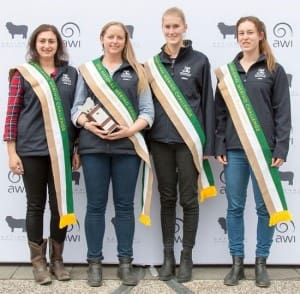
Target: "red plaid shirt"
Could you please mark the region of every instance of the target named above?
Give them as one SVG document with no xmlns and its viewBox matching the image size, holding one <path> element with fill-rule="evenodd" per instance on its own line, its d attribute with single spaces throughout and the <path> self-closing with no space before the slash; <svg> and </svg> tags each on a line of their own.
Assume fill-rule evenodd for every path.
<svg viewBox="0 0 300 294">
<path fill-rule="evenodd" d="M 7 109 L 3 139 L 5 141 L 16 141 L 17 137 L 18 123 L 19 115 L 23 106 L 24 100 L 24 89 L 22 88 L 21 77 L 20 72 L 16 71 L 13 76 L 10 83 L 9 88 L 9 93 Z M 54 79 L 57 74 L 57 69 L 55 69 L 51 76 Z"/>
<path fill-rule="evenodd" d="M 4 133 L 3 138 L 4 141 L 15 141 L 17 137 L 17 132 L 18 120 L 20 112 L 22 108 L 24 99 L 23 94 L 24 94 L 24 90 L 22 87 L 21 81 L 21 77 L 20 72 L 16 71 L 13 76 L 10 83 L 9 88 L 9 95 L 8 99 L 7 112 L 6 116 Z"/>
</svg>

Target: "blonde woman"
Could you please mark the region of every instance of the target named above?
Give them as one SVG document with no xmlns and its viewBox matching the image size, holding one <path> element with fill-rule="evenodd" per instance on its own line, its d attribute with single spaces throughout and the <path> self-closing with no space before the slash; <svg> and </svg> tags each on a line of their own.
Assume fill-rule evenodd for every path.
<svg viewBox="0 0 300 294">
<path fill-rule="evenodd" d="M 154 114 L 151 92 L 142 66 L 138 63 L 135 57 L 128 32 L 125 26 L 119 22 L 110 22 L 104 26 L 100 34 L 100 41 L 104 54 L 100 57 L 79 67 L 80 73 L 73 111 L 72 119 L 76 126 L 81 127 L 78 150 L 81 156 L 87 195 L 87 207 L 85 221 L 85 230 L 88 250 L 87 259 L 89 264 L 88 273 L 88 285 L 96 287 L 102 284 L 102 272 L 101 261 L 103 257 L 102 247 L 105 228 L 105 213 L 108 197 L 109 184 L 112 180 L 113 198 L 115 209 L 115 220 L 114 225 L 118 243 L 117 248 L 119 262 L 118 275 L 125 285 L 137 285 L 137 279 L 131 267 L 133 252 L 133 241 L 135 224 L 134 209 L 134 196 L 140 163 L 140 159 L 136 146 L 131 139 L 141 138 L 137 134 L 145 128 L 152 125 Z M 117 124 L 117 128 L 112 132 L 105 130 L 101 124 L 90 120 L 85 113 L 81 113 L 81 107 L 89 96 L 95 104 L 101 106 L 104 110 Z M 124 124 L 128 119 L 128 114 L 131 122 Z M 109 85 L 113 85 L 113 91 Z"/>
</svg>

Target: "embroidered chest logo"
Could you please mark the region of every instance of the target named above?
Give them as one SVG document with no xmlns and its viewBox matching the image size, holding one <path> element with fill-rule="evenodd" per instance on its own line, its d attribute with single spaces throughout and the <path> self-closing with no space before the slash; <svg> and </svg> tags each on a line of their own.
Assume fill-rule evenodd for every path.
<svg viewBox="0 0 300 294">
<path fill-rule="evenodd" d="M 181 79 L 187 80 L 190 76 L 191 78 L 191 67 L 189 66 L 184 66 L 184 67 L 181 71 L 180 73 Z"/>
<path fill-rule="evenodd" d="M 124 70 L 121 75 L 122 80 L 131 80 L 132 79 L 132 75 L 129 70 Z"/>
<path fill-rule="evenodd" d="M 260 68 L 260 70 L 259 68 L 254 76 L 256 79 L 261 80 L 265 78 L 266 78 L 266 73 L 264 68 Z"/>
<path fill-rule="evenodd" d="M 63 74 L 62 77 L 62 83 L 65 85 L 70 85 L 68 86 L 72 85 L 72 82 L 68 74 Z"/>
</svg>

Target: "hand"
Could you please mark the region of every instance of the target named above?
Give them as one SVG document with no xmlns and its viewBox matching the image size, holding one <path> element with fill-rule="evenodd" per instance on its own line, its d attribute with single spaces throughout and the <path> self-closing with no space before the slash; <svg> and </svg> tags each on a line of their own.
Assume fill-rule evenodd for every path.
<svg viewBox="0 0 300 294">
<path fill-rule="evenodd" d="M 209 155 L 203 155 L 203 160 L 209 159 Z"/>
<path fill-rule="evenodd" d="M 115 131 L 106 135 L 105 138 L 105 139 L 110 140 L 116 140 L 124 138 L 127 138 L 133 136 L 134 134 L 128 127 L 119 125 L 117 131 Z"/>
<path fill-rule="evenodd" d="M 95 135 L 103 139 L 106 139 L 106 136 L 108 133 L 109 132 L 102 129 L 101 130 L 101 125 L 99 123 L 92 121 L 88 121 L 84 123 L 84 128 Z"/>
<path fill-rule="evenodd" d="M 219 155 L 221 156 L 216 156 L 217 161 L 220 163 L 225 165 L 228 164 L 227 157 L 226 155 Z"/>
<path fill-rule="evenodd" d="M 274 167 L 279 167 L 283 165 L 284 161 L 283 159 L 277 158 L 272 158 L 271 166 Z"/>
<path fill-rule="evenodd" d="M 14 174 L 21 175 L 24 173 L 24 170 L 22 162 L 19 156 L 18 156 L 16 152 L 15 154 L 12 155 L 11 153 L 9 156 L 9 165 L 10 171 L 14 173 Z"/>
<path fill-rule="evenodd" d="M 73 153 L 72 160 L 72 169 L 74 170 L 78 170 L 80 168 L 81 164 L 81 162 L 79 154 L 77 152 L 77 151 Z"/>
</svg>

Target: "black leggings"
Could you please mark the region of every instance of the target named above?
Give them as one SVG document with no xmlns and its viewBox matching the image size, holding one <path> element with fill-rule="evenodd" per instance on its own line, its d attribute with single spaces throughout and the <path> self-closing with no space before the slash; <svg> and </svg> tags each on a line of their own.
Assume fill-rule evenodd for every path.
<svg viewBox="0 0 300 294">
<path fill-rule="evenodd" d="M 50 157 L 48 156 L 34 156 L 30 157 L 21 157 L 24 169 L 23 180 L 27 198 L 26 226 L 28 239 L 35 243 L 41 244 L 43 237 L 43 227 L 44 213 L 47 196 L 47 189 L 48 187 L 49 205 L 51 214 L 50 225 L 50 237 L 59 243 L 61 243 L 65 240 L 67 228 L 59 229 L 59 215 L 52 171 Z"/>
</svg>

